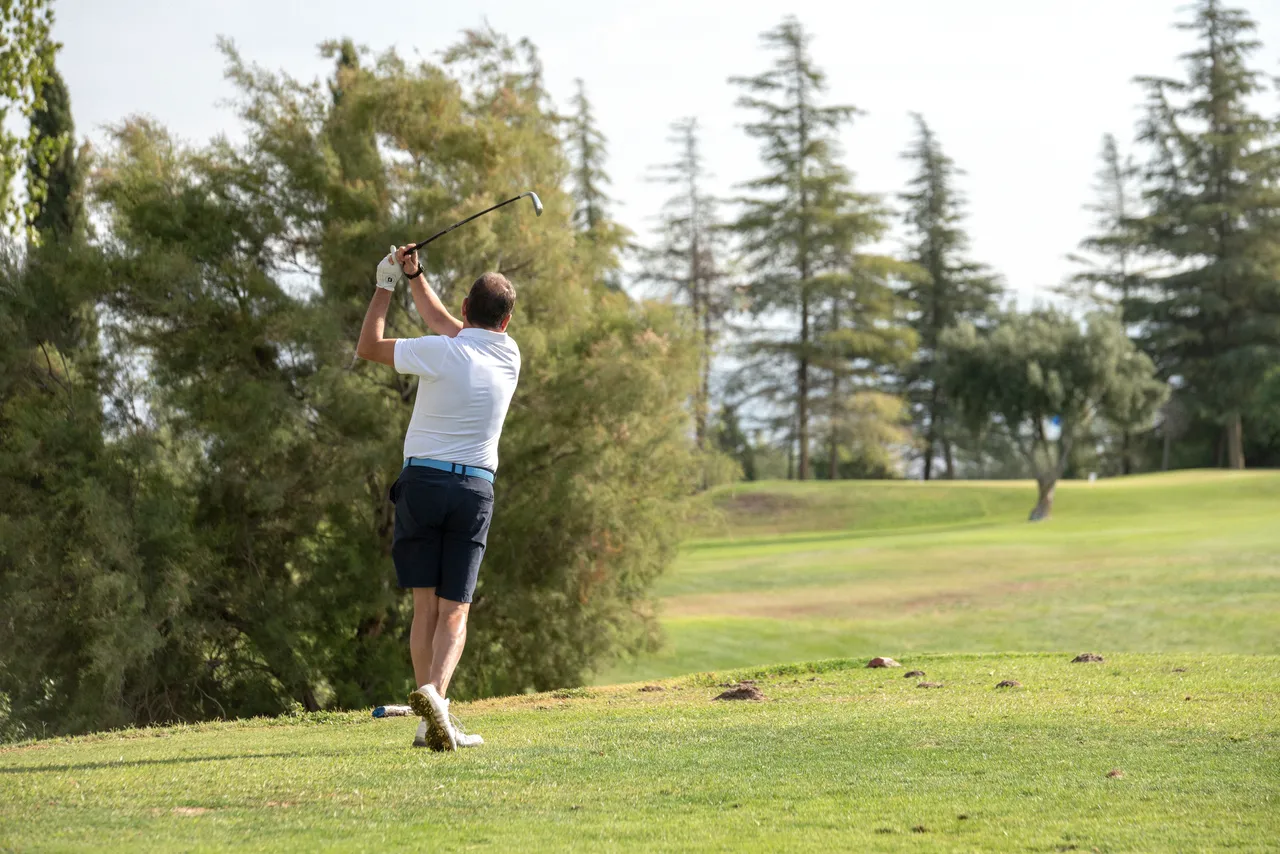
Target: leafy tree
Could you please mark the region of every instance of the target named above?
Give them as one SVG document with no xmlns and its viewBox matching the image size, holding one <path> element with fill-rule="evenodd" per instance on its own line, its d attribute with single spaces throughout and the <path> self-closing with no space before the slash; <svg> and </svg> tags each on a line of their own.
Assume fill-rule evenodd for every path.
<svg viewBox="0 0 1280 854">
<path fill-rule="evenodd" d="M 25 137 L 20 139 L 13 126 L 13 119 L 27 120 L 41 104 L 41 91 L 58 47 L 50 38 L 53 16 L 51 0 L 11 0 L 0 5 L 0 222 L 8 232 L 20 222 L 29 221 L 43 196 L 42 187 L 47 166 L 57 154 L 56 147 L 33 126 L 29 126 Z M 28 178 L 28 186 L 34 193 L 29 195 L 24 215 L 19 216 L 19 203 L 14 194 L 14 184 L 21 168 L 30 159 L 35 171 Z"/>
<path fill-rule="evenodd" d="M 688 304 L 700 342 L 700 384 L 694 400 L 695 434 L 699 448 L 705 448 L 711 402 L 711 375 L 716 343 L 722 332 L 723 320 L 733 303 L 724 261 L 728 256 L 727 235 L 718 216 L 716 199 L 707 192 L 705 183 L 709 177 L 700 147 L 696 117 L 674 123 L 671 141 L 677 149 L 677 159 L 660 167 L 657 179 L 676 188 L 676 192 L 664 205 L 658 230 L 659 244 L 643 253 L 642 281 L 656 282 L 671 294 Z"/>
<path fill-rule="evenodd" d="M 66 242 L 83 231 L 84 221 L 83 176 L 80 156 L 77 150 L 69 94 L 61 76 L 51 64 L 41 91 L 41 102 L 31 116 L 32 130 L 36 136 L 34 145 L 28 155 L 26 168 L 27 194 L 34 212 L 29 224 L 36 233 L 58 242 Z"/>
<path fill-rule="evenodd" d="M 1195 34 L 1200 45 L 1185 55 L 1187 79 L 1141 78 L 1148 97 L 1141 137 L 1155 153 L 1144 169 L 1144 196 L 1148 210 L 1140 222 L 1139 248 L 1164 264 L 1167 272 L 1149 275 L 1126 307 L 1126 315 L 1139 325 L 1144 346 L 1152 353 L 1163 374 L 1178 380 L 1180 391 L 1204 414 L 1223 427 L 1228 467 L 1244 468 L 1243 416 L 1265 372 L 1280 359 L 1280 153 L 1277 121 L 1257 112 L 1253 103 L 1270 89 L 1263 72 L 1250 68 L 1247 61 L 1260 45 L 1251 35 L 1257 26 L 1242 10 L 1225 8 L 1219 0 L 1198 0 L 1192 20 L 1178 26 Z"/>
<path fill-rule="evenodd" d="M 890 375 L 906 366 L 915 352 L 917 337 L 907 322 L 909 303 L 901 297 L 896 283 L 917 273 L 912 265 L 881 255 L 857 251 L 857 244 L 878 241 L 888 228 L 878 208 L 867 206 L 861 219 L 851 221 L 843 268 L 824 273 L 819 279 L 820 292 L 826 297 L 815 363 L 827 376 L 826 395 L 820 406 L 827 428 L 827 478 L 840 478 L 843 457 L 866 461 L 843 470 L 863 472 L 847 476 L 888 476 L 898 471 L 898 451 L 911 443 L 902 421 L 903 400 L 882 390 L 890 385 Z"/>
<path fill-rule="evenodd" d="M 856 249 L 884 228 L 883 217 L 874 199 L 853 192 L 849 172 L 837 162 L 837 132 L 856 115 L 853 106 L 823 106 L 819 102 L 827 83 L 809 52 L 810 37 L 794 17 L 762 35 L 763 44 L 777 56 L 771 68 L 757 76 L 730 78 L 743 92 L 736 104 L 755 113 L 755 118 L 744 126 L 749 136 L 758 140 L 766 174 L 743 185 L 749 195 L 739 200 L 743 209 L 732 228 L 741 238 L 745 269 L 752 270 L 745 288 L 753 314 L 787 323 L 787 327 L 763 328 L 747 343 L 748 370 L 765 381 L 760 391 L 793 410 L 794 440 L 799 459 L 794 473 L 801 479 L 809 478 L 814 396 L 820 385 L 817 362 L 833 355 L 824 349 L 819 315 L 838 306 L 858 277 L 852 271 Z M 836 332 L 843 322 L 838 315 L 826 320 L 832 344 L 843 339 Z M 787 363 L 792 379 L 779 383 L 774 368 Z"/>
<path fill-rule="evenodd" d="M 1165 385 L 1154 378 L 1154 365 L 1148 356 L 1138 351 L 1113 316 L 1092 314 L 1083 325 L 1057 310 L 1043 309 L 1024 314 L 1007 314 L 990 330 L 982 331 L 967 321 L 944 333 L 940 339 L 941 384 L 971 430 L 997 430 L 1013 444 L 1036 477 L 1040 497 L 1030 517 L 1033 522 L 1051 514 L 1055 487 L 1070 459 L 1073 449 L 1099 418 L 1131 428 L 1148 422 L 1166 397 Z"/>
<path fill-rule="evenodd" d="M 470 34 L 437 65 L 407 66 L 392 53 L 370 62 L 347 43 L 325 47 L 336 63 L 329 91 L 244 64 L 228 46 L 230 76 L 238 86 L 246 141 L 184 147 L 153 123 L 133 118 L 117 127 L 93 180 L 91 199 L 108 241 L 55 256 L 61 266 L 35 279 L 21 270 L 1 278 L 0 331 L 0 593 L 6 600 L 6 623 L 0 627 L 0 730 L 65 732 L 129 724 L 364 705 L 403 693 L 409 686 L 407 598 L 393 587 L 387 487 L 396 476 L 415 387 L 409 378 L 349 365 L 357 304 L 368 299 L 374 261 L 389 242 L 421 234 L 489 200 L 535 186 L 547 207 L 542 220 L 515 214 L 485 218 L 434 245 L 426 262 L 432 282 L 454 306 L 478 271 L 497 268 L 516 280 L 520 295 L 512 330 L 524 352 L 524 375 L 504 432 L 497 517 L 473 612 L 468 662 L 454 690 L 470 696 L 576 684 L 610 657 L 654 642 L 649 586 L 675 555 L 681 502 L 693 483 L 686 402 L 696 383 L 695 343 L 669 307 L 638 304 L 599 288 L 568 227 L 572 201 L 561 190 L 570 169 L 530 46 L 483 31 Z M 75 306 L 107 304 L 102 334 L 116 373 L 97 368 Z M 388 319 L 395 335 L 421 334 L 403 302 Z M 31 294 L 67 295 L 47 304 L 35 305 Z"/>
<path fill-rule="evenodd" d="M 717 449 L 727 456 L 737 461 L 741 468 L 743 477 L 748 480 L 757 480 L 754 445 L 742 426 L 736 407 L 726 402 L 722 405 L 712 429 L 711 435 Z"/>
<path fill-rule="evenodd" d="M 912 324 L 919 337 L 919 350 L 904 379 L 922 441 L 923 480 L 933 478 L 935 460 L 940 450 L 948 479 L 955 477 L 954 446 L 956 439 L 951 429 L 950 406 L 942 392 L 936 375 L 937 350 L 942 332 L 962 321 L 981 323 L 995 309 L 995 299 L 1001 289 L 998 279 L 987 268 L 964 257 L 970 241 L 963 225 L 965 200 L 955 186 L 956 177 L 963 174 L 946 155 L 931 128 L 920 115 L 914 114 L 918 137 L 903 156 L 916 165 L 917 170 L 901 200 L 906 204 L 904 216 L 908 230 L 907 259 L 921 271 L 921 275 L 904 277 L 903 295 L 917 307 Z"/>
</svg>

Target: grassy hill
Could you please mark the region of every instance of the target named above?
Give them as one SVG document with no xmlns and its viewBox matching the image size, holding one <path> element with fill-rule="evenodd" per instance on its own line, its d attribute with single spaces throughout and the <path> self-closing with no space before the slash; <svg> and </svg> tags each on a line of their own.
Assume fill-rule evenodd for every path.
<svg viewBox="0 0 1280 854">
<path fill-rule="evenodd" d="M 667 647 L 658 654 L 615 666 L 598 677 L 601 684 L 712 669 L 821 658 L 915 652 L 1041 651 L 1095 648 L 1134 652 L 1179 651 L 1280 654 L 1280 472 L 1196 472 L 1061 484 L 1053 519 L 1034 525 L 1024 521 L 1036 495 L 1032 484 L 1003 482 L 893 482 L 749 484 L 715 492 L 714 507 L 674 568 L 657 586 Z"/>
<path fill-rule="evenodd" d="M 1035 496 L 1027 484 L 763 484 L 724 489 L 660 590 L 670 648 L 601 677 L 649 681 L 471 703 L 457 710 L 489 742 L 484 748 L 450 755 L 409 749 L 414 721 L 345 713 L 188 726 L 45 741 L 0 749 L 0 850 L 364 851 L 441 850 L 1095 851 L 1280 850 L 1280 474 L 1195 473 L 1062 486 L 1055 519 L 1033 526 L 1022 521 Z M 894 655 L 904 668 L 871 670 L 862 666 L 871 654 Z M 714 700 L 732 685 L 759 690 L 760 700 Z M 1071 663 L 1073 652 L 1103 652 L 1103 663 Z M 809 664 L 770 663 L 848 656 Z"/>
</svg>

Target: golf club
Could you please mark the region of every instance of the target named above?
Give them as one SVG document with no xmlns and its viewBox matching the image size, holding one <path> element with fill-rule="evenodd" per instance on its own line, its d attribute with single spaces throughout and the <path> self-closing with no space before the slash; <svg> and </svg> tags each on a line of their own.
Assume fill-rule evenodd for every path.
<svg viewBox="0 0 1280 854">
<path fill-rule="evenodd" d="M 536 216 L 541 216 L 543 212 L 543 206 L 536 192 L 529 191 L 485 209 L 454 224 L 425 240 L 407 247 L 406 253 L 413 252 L 461 226 L 479 217 L 506 205 L 527 197 L 532 200 Z"/>
<path fill-rule="evenodd" d="M 540 217 L 543 212 L 543 206 L 537 194 L 533 191 L 529 191 L 499 203 L 457 222 L 440 232 L 420 242 L 409 245 L 406 249 L 406 254 L 413 252 L 461 226 L 477 218 L 506 205 L 527 197 L 532 200 L 536 216 Z M 355 367 L 359 360 L 358 356 L 353 355 L 349 370 Z"/>
</svg>

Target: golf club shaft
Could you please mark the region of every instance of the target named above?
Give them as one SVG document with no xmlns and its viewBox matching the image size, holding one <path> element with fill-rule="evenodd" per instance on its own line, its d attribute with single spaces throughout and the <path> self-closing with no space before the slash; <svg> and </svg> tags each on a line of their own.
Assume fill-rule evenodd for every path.
<svg viewBox="0 0 1280 854">
<path fill-rule="evenodd" d="M 407 247 L 406 253 L 413 252 L 459 227 L 475 219 L 501 207 L 524 198 L 525 193 L 494 205 L 452 225 L 440 232 L 430 237 L 425 240 Z"/>
</svg>

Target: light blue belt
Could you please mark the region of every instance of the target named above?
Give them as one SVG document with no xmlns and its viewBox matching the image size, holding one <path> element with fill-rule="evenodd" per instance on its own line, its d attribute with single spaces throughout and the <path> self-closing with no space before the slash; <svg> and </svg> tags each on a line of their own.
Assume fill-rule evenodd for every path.
<svg viewBox="0 0 1280 854">
<path fill-rule="evenodd" d="M 412 457 L 404 459 L 404 467 L 414 466 L 427 468 L 469 476 L 481 478 L 491 483 L 495 482 L 495 474 L 484 468 L 453 463 L 427 458 Z"/>
</svg>

